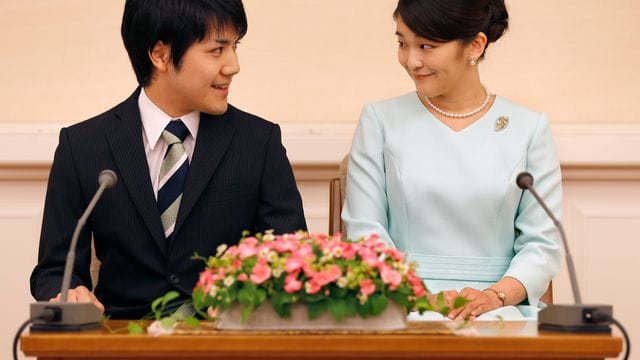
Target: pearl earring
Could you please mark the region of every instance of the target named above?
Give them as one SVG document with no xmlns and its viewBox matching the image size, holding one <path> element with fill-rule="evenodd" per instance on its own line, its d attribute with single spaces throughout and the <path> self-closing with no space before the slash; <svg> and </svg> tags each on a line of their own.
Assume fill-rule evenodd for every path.
<svg viewBox="0 0 640 360">
<path fill-rule="evenodd" d="M 475 66 L 476 64 L 476 60 L 472 58 L 469 59 L 469 63 L 471 66 Z"/>
</svg>

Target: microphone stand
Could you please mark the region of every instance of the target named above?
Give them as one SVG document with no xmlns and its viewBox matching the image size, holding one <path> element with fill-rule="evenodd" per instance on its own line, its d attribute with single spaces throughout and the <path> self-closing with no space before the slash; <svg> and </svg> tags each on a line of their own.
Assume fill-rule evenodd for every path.
<svg viewBox="0 0 640 360">
<path fill-rule="evenodd" d="M 566 332 L 599 333 L 611 333 L 612 313 L 613 312 L 612 305 L 596 304 L 591 304 L 587 305 L 582 303 L 573 260 L 570 253 L 563 226 L 546 205 L 533 186 L 533 179 L 532 175 L 526 172 L 522 172 L 517 177 L 516 183 L 521 189 L 529 191 L 534 197 L 551 219 L 559 231 L 565 251 L 566 256 L 566 261 L 571 283 L 575 304 L 550 304 L 539 312 L 538 317 L 538 329 Z"/>
<path fill-rule="evenodd" d="M 75 251 L 80 233 L 93 209 L 104 191 L 117 183 L 117 175 L 111 170 L 102 170 L 99 175 L 98 181 L 100 185 L 92 199 L 76 225 L 72 238 L 69 251 L 67 255 L 61 289 L 61 301 L 56 303 L 45 301 L 41 301 L 31 304 L 30 309 L 30 314 L 31 318 L 36 319 L 31 327 L 31 331 L 75 331 L 79 330 L 99 328 L 102 314 L 98 308 L 92 303 L 67 302 L 68 291 L 70 287 L 72 273 L 75 261 Z"/>
</svg>

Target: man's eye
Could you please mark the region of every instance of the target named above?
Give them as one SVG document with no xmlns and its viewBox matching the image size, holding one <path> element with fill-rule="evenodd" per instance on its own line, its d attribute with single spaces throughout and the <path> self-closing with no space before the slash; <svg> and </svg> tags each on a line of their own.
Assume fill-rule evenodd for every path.
<svg viewBox="0 0 640 360">
<path fill-rule="evenodd" d="M 428 44 L 423 44 L 419 46 L 422 47 L 420 48 L 424 50 L 431 49 L 434 47 Z"/>
<path fill-rule="evenodd" d="M 404 47 L 404 43 L 402 41 L 398 41 L 398 46 L 399 48 L 403 48 Z"/>
</svg>

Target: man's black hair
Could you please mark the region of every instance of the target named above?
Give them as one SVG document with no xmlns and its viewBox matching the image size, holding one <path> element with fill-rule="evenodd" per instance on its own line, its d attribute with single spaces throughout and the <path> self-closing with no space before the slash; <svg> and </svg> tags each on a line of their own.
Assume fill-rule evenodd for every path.
<svg viewBox="0 0 640 360">
<path fill-rule="evenodd" d="M 159 41 L 171 46 L 171 59 L 176 69 L 180 68 L 181 61 L 186 51 L 194 42 L 203 40 L 212 30 L 221 32 L 227 27 L 233 28 L 241 39 L 247 33 L 247 20 L 243 5 L 241 0 L 126 0 L 121 29 L 121 34 L 139 85 L 144 87 L 150 83 L 153 70 L 153 66 L 148 54 Z"/>
</svg>

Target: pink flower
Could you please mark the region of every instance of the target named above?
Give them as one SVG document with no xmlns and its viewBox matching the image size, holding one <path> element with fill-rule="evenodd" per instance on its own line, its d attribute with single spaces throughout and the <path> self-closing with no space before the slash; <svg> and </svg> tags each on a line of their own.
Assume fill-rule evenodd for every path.
<svg viewBox="0 0 640 360">
<path fill-rule="evenodd" d="M 384 252 L 388 255 L 393 259 L 396 261 L 401 262 L 404 260 L 404 254 L 398 250 L 393 248 L 389 248 Z"/>
<path fill-rule="evenodd" d="M 407 276 L 408 281 L 412 286 L 423 285 L 422 279 L 418 277 L 413 273 L 408 271 Z"/>
<path fill-rule="evenodd" d="M 252 270 L 252 273 L 250 277 L 251 281 L 257 285 L 258 285 L 270 278 L 271 274 L 271 270 L 267 263 L 265 259 L 261 258 L 256 264 Z"/>
<path fill-rule="evenodd" d="M 384 263 L 380 268 L 380 273 L 382 281 L 386 284 L 389 284 L 391 289 L 395 290 L 402 281 L 402 275 L 398 271 L 394 270 L 389 266 Z"/>
<path fill-rule="evenodd" d="M 378 256 L 375 251 L 369 248 L 363 247 L 361 247 L 358 252 L 361 257 L 365 263 L 366 262 L 370 267 L 375 267 L 379 264 Z"/>
<path fill-rule="evenodd" d="M 293 293 L 299 291 L 302 287 L 302 282 L 297 279 L 298 273 L 299 275 L 299 271 L 286 275 L 284 289 L 287 293 Z"/>
<path fill-rule="evenodd" d="M 368 296 L 374 293 L 376 289 L 375 285 L 372 279 L 367 278 L 360 281 L 360 291 L 363 295 Z"/>
<path fill-rule="evenodd" d="M 356 257 L 356 252 L 355 247 L 351 244 L 343 244 L 342 247 L 343 248 L 342 257 L 343 258 L 347 260 L 351 260 Z"/>
<path fill-rule="evenodd" d="M 421 297 L 425 295 L 426 293 L 426 291 L 423 285 L 421 284 L 419 285 L 414 285 L 412 288 L 414 293 L 417 297 Z"/>
<path fill-rule="evenodd" d="M 294 253 L 290 256 L 289 256 L 287 260 L 285 265 L 285 269 L 288 273 L 292 273 L 300 269 L 304 266 L 304 258 L 297 253 Z"/>
<path fill-rule="evenodd" d="M 275 248 L 278 253 L 281 253 L 295 250 L 296 247 L 295 242 L 287 239 L 285 239 L 281 236 L 280 236 L 276 238 L 275 244 Z"/>
<path fill-rule="evenodd" d="M 258 251 L 255 245 L 242 243 L 238 245 L 239 257 L 239 258 L 243 260 L 252 256 L 256 255 Z"/>
<path fill-rule="evenodd" d="M 208 269 L 206 269 L 206 270 L 200 273 L 199 280 L 196 285 L 196 287 L 201 287 L 203 290 L 205 294 L 209 292 L 213 284 L 212 275 L 213 275 L 212 270 Z"/>
<path fill-rule="evenodd" d="M 338 279 L 342 274 L 339 265 L 330 265 L 326 270 L 320 271 L 313 274 L 311 281 L 314 282 L 320 286 L 324 286 Z"/>
<path fill-rule="evenodd" d="M 300 246 L 297 253 L 302 257 L 305 258 L 309 255 L 313 255 L 313 249 L 311 245 L 307 243 L 304 243 L 300 245 Z"/>
<path fill-rule="evenodd" d="M 244 273 L 242 273 L 237 277 L 238 281 L 242 282 L 246 282 L 248 280 L 248 276 Z"/>
<path fill-rule="evenodd" d="M 308 294 L 312 295 L 320 291 L 321 290 L 321 286 L 314 281 L 312 279 L 311 281 L 307 281 L 305 284 L 305 290 Z"/>
</svg>

